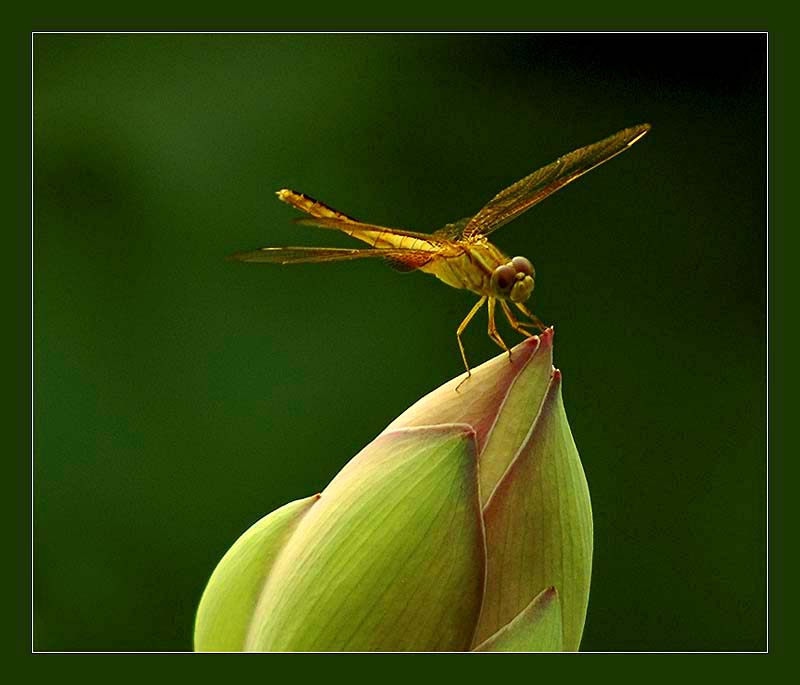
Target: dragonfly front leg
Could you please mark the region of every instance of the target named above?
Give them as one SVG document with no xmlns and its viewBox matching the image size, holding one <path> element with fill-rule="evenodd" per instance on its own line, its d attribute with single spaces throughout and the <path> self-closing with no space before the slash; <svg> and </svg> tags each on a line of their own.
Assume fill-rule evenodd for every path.
<svg viewBox="0 0 800 685">
<path fill-rule="evenodd" d="M 488 336 L 505 351 L 509 353 L 509 361 L 511 358 L 511 352 L 497 331 L 495 320 L 495 308 L 496 298 L 492 297 L 488 297 Z M 501 306 L 503 304 L 501 300 Z"/>
<path fill-rule="evenodd" d="M 462 333 L 475 315 L 487 300 L 487 296 L 482 296 L 469 312 L 459 326 L 456 333 L 457 337 L 457 340 L 464 365 L 467 372 L 467 378 L 471 377 L 471 371 L 467 361 L 463 344 L 461 338 Z"/>
<path fill-rule="evenodd" d="M 532 325 L 537 328 L 540 332 L 544 332 L 547 328 L 539 318 L 525 307 L 522 303 L 517 302 L 515 305 L 518 309 L 530 319 L 532 323 L 528 324 L 527 322 L 521 322 L 520 325 Z"/>
<path fill-rule="evenodd" d="M 529 331 L 525 329 L 526 326 L 535 327 L 536 323 L 518 321 L 513 314 L 509 306 L 505 301 L 501 300 L 500 303 L 506 317 L 512 328 L 526 337 L 533 337 L 533 334 Z"/>
</svg>

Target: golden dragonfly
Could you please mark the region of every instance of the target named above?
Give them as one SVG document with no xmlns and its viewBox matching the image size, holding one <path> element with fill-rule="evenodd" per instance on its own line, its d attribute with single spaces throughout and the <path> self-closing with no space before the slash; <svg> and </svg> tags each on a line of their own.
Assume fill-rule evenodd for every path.
<svg viewBox="0 0 800 685">
<path fill-rule="evenodd" d="M 534 335 L 525 328 L 544 330 L 546 326 L 524 305 L 534 290 L 535 270 L 528 258 L 517 256 L 510 259 L 486 239 L 488 235 L 572 181 L 628 149 L 651 129 L 646 123 L 624 129 L 600 141 L 567 154 L 527 176 L 495 195 L 477 214 L 449 224 L 430 234 L 365 223 L 344 214 L 304 194 L 286 189 L 277 192 L 277 198 L 310 216 L 297 219 L 297 223 L 337 230 L 369 244 L 371 248 L 357 249 L 321 247 L 269 247 L 233 254 L 231 260 L 285 264 L 330 262 L 379 257 L 400 271 L 420 271 L 431 274 L 452 287 L 470 290 L 480 297 L 457 328 L 456 335 L 461 356 L 469 378 L 471 373 L 461 336 L 467 326 L 485 303 L 488 309 L 488 336 L 504 350 L 510 350 L 497 331 L 494 308 L 498 302 L 512 328 L 527 337 Z M 511 304 L 526 317 L 523 321 L 516 319 Z"/>
</svg>

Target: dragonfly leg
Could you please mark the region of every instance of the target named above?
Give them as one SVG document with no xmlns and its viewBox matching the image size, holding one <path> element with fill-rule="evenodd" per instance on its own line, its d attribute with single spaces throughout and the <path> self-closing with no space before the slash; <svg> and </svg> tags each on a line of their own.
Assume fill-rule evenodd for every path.
<svg viewBox="0 0 800 685">
<path fill-rule="evenodd" d="M 495 320 L 495 308 L 496 298 L 492 297 L 488 297 L 488 336 L 505 351 L 509 353 L 509 360 L 511 360 L 511 352 L 497 331 Z"/>
<path fill-rule="evenodd" d="M 456 333 L 457 340 L 464 365 L 467 372 L 467 378 L 471 377 L 471 371 L 467 361 L 465 352 L 461 337 L 462 334 L 471 320 L 487 300 L 487 296 L 482 296 L 469 312 L 459 326 Z M 457 391 L 460 384 L 456 389 Z"/>
<path fill-rule="evenodd" d="M 509 306 L 505 301 L 501 300 L 500 301 L 501 306 L 508 321 L 512 328 L 526 337 L 533 337 L 533 334 L 525 329 L 526 326 L 534 327 L 536 324 L 529 322 L 521 322 L 516 319 Z"/>
<path fill-rule="evenodd" d="M 537 316 L 530 311 L 521 303 L 518 302 L 514 304 L 518 309 L 530 319 L 532 323 L 530 325 L 532 325 L 538 329 L 541 332 L 545 331 L 547 328 L 541 321 Z M 529 325 L 527 322 L 524 322 L 519 325 Z"/>
</svg>

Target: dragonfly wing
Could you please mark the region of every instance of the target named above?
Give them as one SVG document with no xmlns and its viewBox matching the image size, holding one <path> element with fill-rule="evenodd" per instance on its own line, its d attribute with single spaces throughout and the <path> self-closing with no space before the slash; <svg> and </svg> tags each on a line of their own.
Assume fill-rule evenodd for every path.
<svg viewBox="0 0 800 685">
<path fill-rule="evenodd" d="M 436 235 L 415 232 L 403 229 L 392 228 L 350 220 L 345 220 L 326 218 L 300 218 L 293 221 L 298 224 L 308 225 L 340 231 L 371 243 L 371 238 L 382 238 L 381 242 L 389 241 L 391 236 L 406 237 L 427 242 L 433 245 L 437 244 Z"/>
<path fill-rule="evenodd" d="M 235 261 L 285 264 L 312 263 L 344 261 L 368 258 L 382 258 L 395 268 L 404 271 L 409 271 L 417 269 L 429 262 L 435 256 L 432 252 L 419 250 L 389 249 L 360 249 L 309 247 L 266 247 L 257 250 L 241 252 L 233 254 L 228 258 Z"/>
<path fill-rule="evenodd" d="M 474 216 L 470 219 L 463 232 L 463 238 L 468 239 L 491 233 L 510 221 L 523 212 L 582 175 L 626 150 L 645 135 L 650 129 L 650 124 L 642 124 L 622 130 L 603 140 L 576 150 L 560 158 L 517 182 L 499 193 Z"/>
<path fill-rule="evenodd" d="M 452 223 L 447 224 L 433 233 L 433 237 L 448 241 L 455 241 L 461 238 L 466 227 L 471 219 L 471 217 L 466 217 Z"/>
</svg>

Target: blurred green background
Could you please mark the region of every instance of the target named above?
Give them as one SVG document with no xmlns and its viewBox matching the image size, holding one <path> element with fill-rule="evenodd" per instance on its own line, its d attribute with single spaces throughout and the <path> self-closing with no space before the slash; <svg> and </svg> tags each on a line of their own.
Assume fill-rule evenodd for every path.
<svg viewBox="0 0 800 685">
<path fill-rule="evenodd" d="M 34 40 L 35 284 L 35 487 L 34 518 L 35 647 L 44 650 L 190 650 L 194 610 L 214 565 L 242 530 L 275 507 L 321 490 L 345 462 L 415 400 L 462 370 L 453 332 L 475 298 L 421 274 L 400 275 L 379 262 L 283 267 L 225 262 L 227 253 L 267 245 L 349 245 L 347 237 L 290 223 L 297 213 L 275 200 L 274 190 L 295 187 L 363 220 L 427 231 L 475 211 L 498 190 L 563 153 L 645 120 L 654 130 L 629 152 L 583 178 L 494 235 L 500 248 L 532 259 L 539 274 L 531 308 L 556 328 L 555 361 L 564 373 L 564 400 L 590 485 L 595 515 L 595 569 L 583 650 L 748 650 L 766 647 L 765 476 L 766 37 L 746 34 L 555 35 L 434 35 L 37 35 Z M 485 334 L 485 314 L 464 336 L 470 358 L 475 365 L 498 353 Z"/>
</svg>

